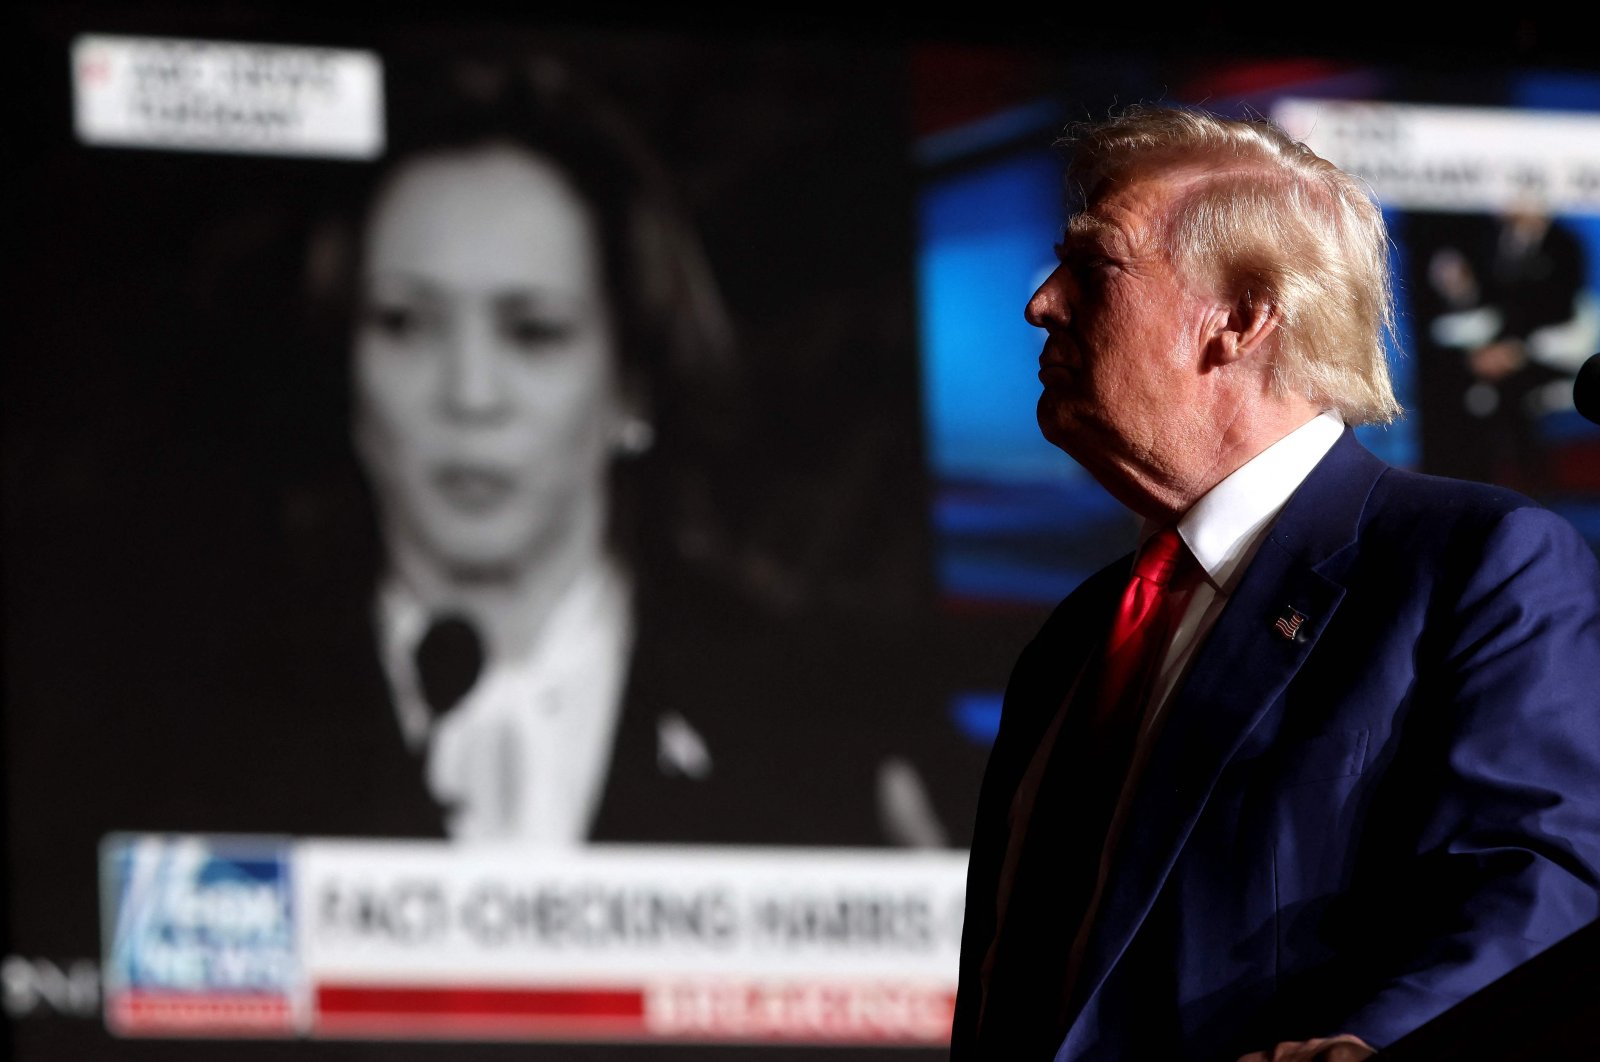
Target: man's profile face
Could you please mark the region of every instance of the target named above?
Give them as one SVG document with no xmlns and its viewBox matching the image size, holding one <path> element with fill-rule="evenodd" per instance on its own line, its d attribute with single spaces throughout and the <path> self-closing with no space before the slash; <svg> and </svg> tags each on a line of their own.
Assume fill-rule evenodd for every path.
<svg viewBox="0 0 1600 1062">
<path fill-rule="evenodd" d="M 1060 263 L 1027 303 L 1026 320 L 1047 332 L 1038 374 L 1043 387 L 1036 411 L 1043 436 L 1084 465 L 1103 482 L 1125 475 L 1130 465 L 1158 464 L 1187 436 L 1183 426 L 1195 415 L 1194 393 L 1204 362 L 1204 335 L 1215 303 L 1174 264 L 1164 237 L 1165 222 L 1176 198 L 1195 178 L 1164 175 L 1107 184 L 1068 225 L 1058 252 Z"/>
</svg>

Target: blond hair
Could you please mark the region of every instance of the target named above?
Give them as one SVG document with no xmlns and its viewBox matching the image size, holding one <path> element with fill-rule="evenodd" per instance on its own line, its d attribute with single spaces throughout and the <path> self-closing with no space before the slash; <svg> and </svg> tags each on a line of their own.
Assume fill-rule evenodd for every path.
<svg viewBox="0 0 1600 1062">
<path fill-rule="evenodd" d="M 1385 338 L 1395 336 L 1395 314 L 1388 255 L 1389 242 L 1382 215 L 1363 184 L 1265 120 L 1234 120 L 1190 109 L 1138 106 L 1105 122 L 1074 127 L 1062 141 L 1074 150 L 1068 173 L 1069 187 L 1087 203 L 1105 187 L 1178 170 L 1199 172 L 1200 179 L 1180 196 L 1168 220 L 1167 239 L 1174 262 L 1252 300 L 1269 299 L 1279 317 L 1278 340 L 1271 365 L 1272 386 L 1278 394 L 1299 394 L 1355 424 L 1388 422 L 1401 412 L 1390 381 Z"/>
</svg>

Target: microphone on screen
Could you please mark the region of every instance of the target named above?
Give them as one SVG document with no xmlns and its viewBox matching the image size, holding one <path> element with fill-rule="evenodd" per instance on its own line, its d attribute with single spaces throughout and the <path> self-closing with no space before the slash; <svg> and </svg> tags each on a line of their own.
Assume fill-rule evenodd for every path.
<svg viewBox="0 0 1600 1062">
<path fill-rule="evenodd" d="M 1578 372 L 1573 387 L 1574 404 L 1578 412 L 1589 421 L 1600 424 L 1600 354 L 1595 354 L 1587 359 Z"/>
</svg>

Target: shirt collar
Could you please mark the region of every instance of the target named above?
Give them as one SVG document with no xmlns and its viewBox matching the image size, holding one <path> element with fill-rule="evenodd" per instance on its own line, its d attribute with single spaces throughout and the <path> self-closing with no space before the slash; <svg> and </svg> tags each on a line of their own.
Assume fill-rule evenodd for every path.
<svg viewBox="0 0 1600 1062">
<path fill-rule="evenodd" d="M 559 598 L 543 626 L 543 637 L 525 654 L 512 660 L 487 657 L 479 685 L 497 675 L 531 688 L 541 686 L 560 689 L 605 688 L 597 676 L 612 672 L 625 673 L 633 638 L 630 581 L 619 565 L 608 557 L 584 568 Z M 424 744 L 433 725 L 433 714 L 424 701 L 412 656 L 426 633 L 431 618 L 425 604 L 400 580 L 392 575 L 381 582 L 374 607 L 380 656 L 389 682 L 403 734 L 413 748 Z"/>
<path fill-rule="evenodd" d="M 1338 440 L 1345 426 L 1337 412 L 1325 411 L 1265 449 L 1203 495 L 1178 521 L 1178 532 L 1201 566 L 1213 588 L 1224 594 L 1230 593 L 1269 526 L 1297 488 Z M 1141 542 L 1157 528 L 1147 522 L 1141 533 Z"/>
</svg>

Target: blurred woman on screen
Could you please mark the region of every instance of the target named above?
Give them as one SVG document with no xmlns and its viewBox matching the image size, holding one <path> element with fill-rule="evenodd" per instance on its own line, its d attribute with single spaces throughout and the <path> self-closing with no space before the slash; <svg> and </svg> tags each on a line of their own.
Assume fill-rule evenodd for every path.
<svg viewBox="0 0 1600 1062">
<path fill-rule="evenodd" d="M 699 244 L 671 198 L 662 170 L 619 116 L 553 61 L 457 65 L 430 77 L 392 76 L 390 153 L 353 224 L 311 256 L 322 297 L 348 338 L 352 443 L 369 488 L 383 556 L 372 610 L 388 715 L 448 836 L 552 844 L 608 839 L 837 843 L 945 841 L 908 763 L 880 753 L 873 721 L 854 711 L 837 666 L 743 602 L 665 584 L 672 557 L 714 547 L 710 492 L 696 465 L 742 437 L 734 425 L 742 406 L 726 317 Z"/>
</svg>

